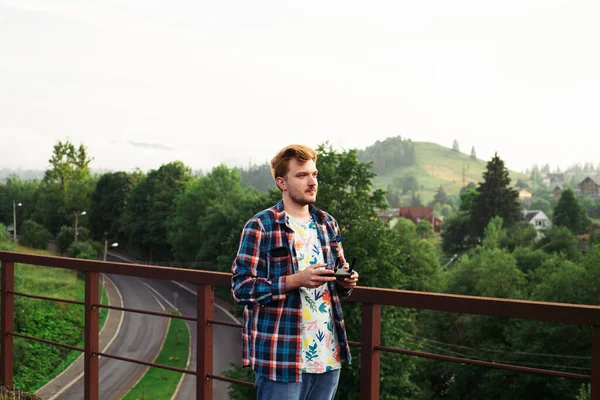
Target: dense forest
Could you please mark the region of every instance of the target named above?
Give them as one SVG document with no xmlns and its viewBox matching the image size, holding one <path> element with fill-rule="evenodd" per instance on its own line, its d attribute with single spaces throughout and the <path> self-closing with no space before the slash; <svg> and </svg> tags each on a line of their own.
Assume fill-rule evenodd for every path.
<svg viewBox="0 0 600 400">
<path fill-rule="evenodd" d="M 389 206 L 385 191 L 372 188 L 376 172 L 399 163 L 415 162 L 410 140 L 393 140 L 394 146 L 384 141 L 364 150 L 335 151 L 326 144 L 318 146 L 319 192 L 317 205 L 332 214 L 342 226 L 345 252 L 359 259 L 360 285 L 379 287 L 517 299 L 588 304 L 599 304 L 600 294 L 596 288 L 600 272 L 600 234 L 586 204 L 597 205 L 599 199 L 583 199 L 567 187 L 557 200 L 543 184 L 531 185 L 534 196 L 530 205 L 521 204 L 501 158 L 496 155 L 488 162 L 481 183 L 469 185 L 457 193 L 438 192 L 433 205 L 446 213 L 441 236 L 434 234 L 430 223 L 397 219 L 384 224 L 377 212 Z M 46 247 L 48 239 L 55 239 L 60 253 L 74 257 L 99 258 L 104 240 L 120 242 L 119 249 L 144 261 L 194 268 L 230 272 L 243 224 L 255 213 L 279 201 L 282 196 L 267 178 L 268 165 L 242 170 L 221 165 L 199 176 L 178 160 L 149 171 L 90 173 L 90 157 L 85 147 L 61 141 L 52 149 L 48 168 L 41 179 L 23 179 L 13 175 L 0 185 L 0 223 L 12 226 L 14 209 L 21 240 L 34 247 Z M 400 309 L 383 308 L 382 345 L 583 374 L 591 372 L 591 329 L 572 326 Z M 381 357 L 381 399 L 587 399 L 589 388 L 580 381 L 386 354 Z M 359 395 L 359 362 L 344 366 L 338 393 L 339 398 L 357 399 Z M 554 226 L 542 233 L 520 218 L 523 207 L 544 209 Z M 360 309 L 353 303 L 343 305 L 350 340 L 360 341 Z M 233 386 L 231 396 L 240 399 L 252 398 L 253 390 Z M 233 366 L 228 376 L 250 378 L 248 370 Z M 76 218 L 78 222 L 79 240 L 73 241 Z M 0 233 L 9 234 L 5 226 Z"/>
<path fill-rule="evenodd" d="M 401 166 L 409 166 L 415 164 L 416 160 L 416 156 L 414 146 L 410 139 L 403 140 L 400 136 L 388 138 L 382 141 L 377 141 L 372 145 L 358 152 L 358 161 L 371 164 L 371 171 L 375 174 L 381 174 Z"/>
</svg>

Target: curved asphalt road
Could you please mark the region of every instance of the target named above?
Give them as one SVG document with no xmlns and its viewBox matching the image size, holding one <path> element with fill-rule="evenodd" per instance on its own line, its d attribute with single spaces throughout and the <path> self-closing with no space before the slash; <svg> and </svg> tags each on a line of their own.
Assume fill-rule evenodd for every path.
<svg viewBox="0 0 600 400">
<path fill-rule="evenodd" d="M 194 285 L 189 284 L 149 279 L 142 279 L 118 275 L 108 275 L 123 296 L 124 307 L 163 312 L 156 299 L 166 308 L 176 307 L 183 315 L 196 317 L 197 313 L 197 303 Z M 122 326 L 117 338 L 105 352 L 109 354 L 152 362 L 160 349 L 166 332 L 167 322 L 166 318 L 129 312 L 125 312 Z M 102 357 L 99 363 L 100 399 L 115 400 L 120 399 L 131 389 L 146 370 L 146 366 Z M 241 363 L 241 333 L 239 328 L 214 325 L 214 345 L 213 374 L 222 376 L 222 371 L 230 368 L 229 362 Z M 187 400 L 195 398 L 196 389 L 195 376 L 186 374 L 175 400 Z M 81 379 L 61 395 L 56 400 L 79 400 L 83 398 L 83 379 Z M 228 400 L 228 382 L 213 380 L 213 400 Z M 191 358 L 187 369 L 196 370 L 196 322 L 189 321 L 191 340 Z M 215 304 L 214 318 L 221 321 L 236 322 L 233 316 L 220 306 Z M 109 255 L 109 261 L 128 262 L 122 258 L 114 258 Z M 223 302 L 215 299 L 216 304 Z M 147 393 L 151 396 L 151 387 Z"/>
<path fill-rule="evenodd" d="M 105 353 L 152 362 L 160 349 L 166 332 L 167 324 L 166 318 L 130 312 L 125 312 L 122 327 L 117 337 Z M 121 399 L 135 384 L 145 371 L 147 367 L 138 364 L 102 357 L 99 362 L 100 398 L 104 400 Z M 124 307 L 161 312 L 163 311 L 152 292 L 137 278 L 118 275 L 108 275 L 123 296 Z M 81 400 L 84 396 L 83 379 L 81 379 L 57 398 L 61 400 Z"/>
<path fill-rule="evenodd" d="M 221 371 L 231 368 L 229 362 L 241 363 L 241 329 L 218 325 L 213 325 L 214 350 L 213 355 L 213 374 L 218 375 L 223 375 Z M 159 280 L 143 279 L 146 283 L 156 290 L 184 315 L 196 317 L 197 313 L 197 303 L 194 286 L 190 284 Z M 194 375 L 185 374 L 183 383 L 175 400 L 187 400 L 195 398 L 196 388 L 196 379 Z M 227 392 L 229 383 L 221 381 L 213 380 L 213 400 L 225 400 L 229 399 Z M 190 364 L 187 369 L 196 370 L 196 322 L 188 321 L 191 337 L 191 355 Z M 235 322 L 231 315 L 218 305 L 219 301 L 215 298 L 214 319 L 220 321 Z"/>
</svg>

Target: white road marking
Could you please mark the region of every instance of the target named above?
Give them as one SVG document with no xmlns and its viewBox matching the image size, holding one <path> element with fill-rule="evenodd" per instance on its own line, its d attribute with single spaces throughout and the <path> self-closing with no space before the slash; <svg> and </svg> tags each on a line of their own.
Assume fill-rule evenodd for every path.
<svg viewBox="0 0 600 400">
<path fill-rule="evenodd" d="M 167 327 L 165 331 L 165 336 L 164 336 L 162 341 L 161 346 L 156 355 L 152 361 L 154 363 L 160 354 L 164 345 L 169 328 L 170 324 L 170 318 L 169 318 Z M 125 394 L 124 397 L 134 388 L 135 388 L 144 377 L 148 371 L 148 369 L 151 367 L 147 366 L 145 371 L 144 372 Z M 159 305 L 164 312 L 166 309 L 164 306 L 154 294 L 152 294 L 152 296 Z M 153 290 L 152 288 L 147 285 L 142 281 L 138 278 L 137 280 L 146 285 L 149 289 Z"/>
<path fill-rule="evenodd" d="M 223 307 L 218 304 L 214 303 L 214 306 L 221 310 L 223 312 L 235 322 L 237 323 L 241 323 L 239 320 Z M 170 281 L 172 282 L 180 287 L 196 296 L 197 294 L 195 291 L 177 281 Z"/>
<path fill-rule="evenodd" d="M 54 400 L 75 384 L 75 383 L 85 375 L 82 371 L 79 375 L 66 385 L 54 395 L 47 400 Z M 104 347 L 101 352 L 106 352 L 106 351 L 114 341 L 117 337 L 121 329 L 124 318 L 124 313 L 122 310 L 121 316 L 116 332 L 110 340 Z M 124 304 L 122 295 L 115 284 L 110 279 L 105 276 L 105 279 L 110 281 L 117 293 L 120 299 L 121 307 Z M 58 378 L 68 370 L 65 370 L 55 378 L 53 380 Z M 83 354 L 74 361 L 75 362 L 84 355 Z"/>
<path fill-rule="evenodd" d="M 170 302 L 156 290 L 148 284 L 144 282 L 141 282 L 148 288 L 157 295 L 173 309 L 175 310 L 179 310 Z M 163 306 L 163 310 L 165 309 Z M 162 303 L 161 306 L 162 308 Z"/>
</svg>

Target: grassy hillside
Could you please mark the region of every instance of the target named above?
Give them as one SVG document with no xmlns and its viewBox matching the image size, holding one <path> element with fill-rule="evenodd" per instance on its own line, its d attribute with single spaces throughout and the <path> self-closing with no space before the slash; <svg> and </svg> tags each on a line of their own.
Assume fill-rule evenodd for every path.
<svg viewBox="0 0 600 400">
<path fill-rule="evenodd" d="M 480 182 L 488 160 L 473 160 L 466 154 L 453 151 L 449 148 L 434 143 L 424 142 L 413 142 L 417 160 L 415 165 L 404 167 L 399 167 L 387 173 L 378 175 L 374 180 L 374 187 L 385 190 L 395 179 L 407 175 L 413 175 L 417 180 L 420 188 L 419 192 L 422 202 L 426 203 L 432 200 L 439 187 L 442 186 L 448 195 L 458 194 L 461 188 L 470 182 Z M 513 186 L 520 179 L 528 180 L 528 176 L 513 171 L 509 171 Z M 463 168 L 464 170 L 464 182 L 463 179 Z"/>
<path fill-rule="evenodd" d="M 15 331 L 24 334 L 83 348 L 84 318 L 83 307 L 79 305 L 41 300 L 17 296 L 15 300 Z M 32 393 L 69 366 L 81 353 L 42 343 L 15 337 L 14 344 L 15 386 Z M 16 263 L 15 268 L 15 291 L 36 295 L 80 301 L 84 300 L 84 281 L 78 277 L 77 271 Z M 34 249 L 19 245 L 15 246 L 10 241 L 3 241 L 0 237 L 0 249 L 11 251 L 44 255 L 55 255 L 47 251 Z M 103 326 L 108 310 L 100 309 L 100 326 Z M 102 303 L 107 304 L 106 292 L 102 290 Z"/>
</svg>

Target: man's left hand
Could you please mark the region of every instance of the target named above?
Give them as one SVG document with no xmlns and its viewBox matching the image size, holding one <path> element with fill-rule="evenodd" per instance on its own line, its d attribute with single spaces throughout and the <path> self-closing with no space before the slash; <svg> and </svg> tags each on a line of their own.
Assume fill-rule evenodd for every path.
<svg viewBox="0 0 600 400">
<path fill-rule="evenodd" d="M 341 286 L 348 290 L 352 289 L 356 286 L 359 276 L 358 272 L 354 271 L 353 271 L 351 276 L 349 278 L 345 278 L 342 280 L 337 280 L 337 283 Z M 349 264 L 345 263 L 343 267 L 344 268 L 349 268 Z"/>
</svg>

